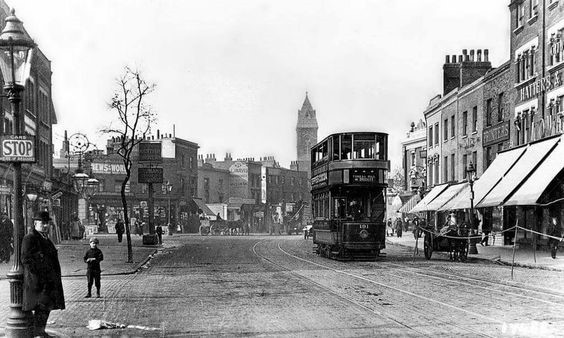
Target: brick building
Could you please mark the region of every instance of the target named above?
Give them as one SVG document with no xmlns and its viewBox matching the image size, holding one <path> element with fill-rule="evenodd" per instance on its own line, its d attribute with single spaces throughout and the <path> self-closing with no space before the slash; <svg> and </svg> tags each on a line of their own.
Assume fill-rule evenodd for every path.
<svg viewBox="0 0 564 338">
<path fill-rule="evenodd" d="M 403 156 L 402 167 L 403 174 L 405 178 L 404 185 L 404 190 L 410 192 L 416 192 L 421 189 L 424 190 L 426 186 L 426 162 L 427 158 L 426 133 L 426 123 L 421 119 L 418 123 L 412 122 L 409 132 L 406 133 L 406 138 L 401 142 L 402 146 L 402 152 Z"/>
</svg>

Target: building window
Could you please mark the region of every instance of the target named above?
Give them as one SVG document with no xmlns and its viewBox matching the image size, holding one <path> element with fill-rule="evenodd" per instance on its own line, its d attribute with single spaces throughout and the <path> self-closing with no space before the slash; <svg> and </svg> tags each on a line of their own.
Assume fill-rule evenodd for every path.
<svg viewBox="0 0 564 338">
<path fill-rule="evenodd" d="M 438 145 L 439 141 L 439 125 L 437 122 L 435 125 L 435 145 Z"/>
<path fill-rule="evenodd" d="M 536 11 L 538 11 L 537 6 L 538 8 L 538 0 L 529 0 L 529 6 L 530 10 L 529 14 L 529 18 L 532 18 L 536 16 L 538 12 Z"/>
<path fill-rule="evenodd" d="M 515 28 L 518 28 L 524 25 L 525 9 L 524 3 L 521 3 L 517 5 L 516 17 L 516 21 L 517 27 Z"/>
<path fill-rule="evenodd" d="M 448 119 L 445 119 L 443 122 L 443 139 L 445 142 L 448 138 Z"/>
<path fill-rule="evenodd" d="M 491 126 L 492 122 L 492 100 L 491 98 L 486 100 L 486 126 Z"/>
<path fill-rule="evenodd" d="M 497 121 L 499 122 L 503 121 L 503 97 L 504 93 L 503 92 L 498 94 L 497 105 Z"/>
<path fill-rule="evenodd" d="M 454 138 L 455 136 L 455 116 L 451 116 L 451 137 Z"/>
<path fill-rule="evenodd" d="M 468 158 L 467 154 L 464 154 L 462 160 L 462 175 L 463 179 L 465 179 L 467 178 L 467 174 Z"/>
<path fill-rule="evenodd" d="M 295 184 L 295 177 L 291 177 L 291 182 L 290 183 L 293 187 Z"/>
<path fill-rule="evenodd" d="M 465 136 L 467 135 L 468 121 L 468 111 L 464 111 L 463 114 L 462 120 L 463 126 L 462 131 L 462 135 Z"/>
<path fill-rule="evenodd" d="M 485 160 L 485 167 L 483 168 L 487 169 L 491 163 L 492 159 L 492 149 L 491 147 L 487 147 L 486 149 Z"/>
<path fill-rule="evenodd" d="M 189 160 L 189 168 L 192 169 L 193 169 L 193 159 L 190 155 Z"/>
<path fill-rule="evenodd" d="M 416 164 L 416 156 L 415 152 L 412 152 L 411 155 L 411 166 L 415 166 Z"/>
<path fill-rule="evenodd" d="M 444 163 L 443 161 L 444 168 L 444 172 L 443 183 L 449 182 L 448 181 L 448 156 L 444 156 Z"/>
<path fill-rule="evenodd" d="M 435 181 L 434 179 L 435 184 L 438 184 L 439 182 L 439 174 L 440 166 L 439 162 L 441 162 L 437 159 L 435 163 Z"/>
<path fill-rule="evenodd" d="M 451 154 L 451 164 L 450 162 L 451 168 L 451 181 L 455 181 L 455 154 Z"/>
<path fill-rule="evenodd" d="M 428 144 L 430 148 L 431 147 L 433 146 L 433 126 L 430 126 L 429 129 L 429 140 Z"/>
<path fill-rule="evenodd" d="M 472 162 L 476 171 L 477 171 L 478 166 L 477 163 L 477 151 L 474 151 L 472 154 Z"/>
<path fill-rule="evenodd" d="M 429 179 L 428 186 L 432 186 L 433 184 L 433 165 L 432 162 L 429 166 Z"/>
<path fill-rule="evenodd" d="M 518 83 L 525 81 L 533 77 L 535 73 L 536 53 L 535 46 L 533 46 L 528 50 L 523 51 L 517 55 L 516 60 L 516 73 L 517 79 L 516 79 Z"/>
<path fill-rule="evenodd" d="M 478 114 L 478 110 L 477 106 L 475 106 L 473 107 L 472 116 L 472 130 L 473 132 L 477 132 L 477 126 Z"/>
</svg>

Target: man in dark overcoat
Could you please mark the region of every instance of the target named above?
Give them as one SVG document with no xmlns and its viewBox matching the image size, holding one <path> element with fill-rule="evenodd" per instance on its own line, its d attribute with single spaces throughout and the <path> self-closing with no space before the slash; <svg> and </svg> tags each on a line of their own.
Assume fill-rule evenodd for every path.
<svg viewBox="0 0 564 338">
<path fill-rule="evenodd" d="M 125 230 L 125 227 L 123 221 L 120 219 L 119 218 L 115 226 L 116 233 L 118 238 L 118 242 L 122 243 L 122 237 Z"/>
<path fill-rule="evenodd" d="M 10 256 L 12 252 L 13 228 L 13 223 L 9 218 L 6 212 L 2 212 L 0 219 L 0 263 L 5 261 L 7 264 L 10 260 Z"/>
<path fill-rule="evenodd" d="M 44 211 L 37 214 L 34 218 L 34 227 L 30 233 L 23 237 L 21 252 L 21 259 L 23 266 L 24 273 L 23 278 L 23 311 L 33 311 L 34 332 L 35 336 L 49 336 L 45 333 L 45 329 L 49 315 L 52 310 L 61 309 L 65 308 L 64 296 L 61 278 L 61 270 L 56 247 L 48 237 L 49 224 L 50 218 L 48 212 Z"/>
</svg>

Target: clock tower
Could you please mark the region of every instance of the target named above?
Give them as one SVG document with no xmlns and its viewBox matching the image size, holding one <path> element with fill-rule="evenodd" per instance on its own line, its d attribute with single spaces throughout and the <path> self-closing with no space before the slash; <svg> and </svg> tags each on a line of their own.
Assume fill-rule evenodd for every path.
<svg viewBox="0 0 564 338">
<path fill-rule="evenodd" d="M 310 169 L 310 159 L 311 155 L 310 151 L 311 147 L 317 143 L 317 137 L 318 125 L 316 117 L 316 111 L 313 109 L 308 97 L 308 93 L 306 91 L 306 96 L 301 109 L 298 112 L 298 119 L 296 128 L 297 136 L 297 170 L 302 171 L 307 171 L 310 178 L 311 174 Z"/>
</svg>

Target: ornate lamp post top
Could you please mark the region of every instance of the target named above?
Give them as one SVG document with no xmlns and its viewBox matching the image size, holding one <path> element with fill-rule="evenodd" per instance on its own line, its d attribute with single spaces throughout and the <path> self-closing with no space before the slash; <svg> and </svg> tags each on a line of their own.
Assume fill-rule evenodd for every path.
<svg viewBox="0 0 564 338">
<path fill-rule="evenodd" d="M 26 34 L 23 24 L 15 15 L 14 9 L 11 9 L 11 15 L 5 19 L 6 24 L 0 36 L 0 69 L 2 73 L 5 84 L 10 85 L 15 85 L 24 86 L 30 73 L 32 55 L 35 44 L 33 40 Z"/>
</svg>

